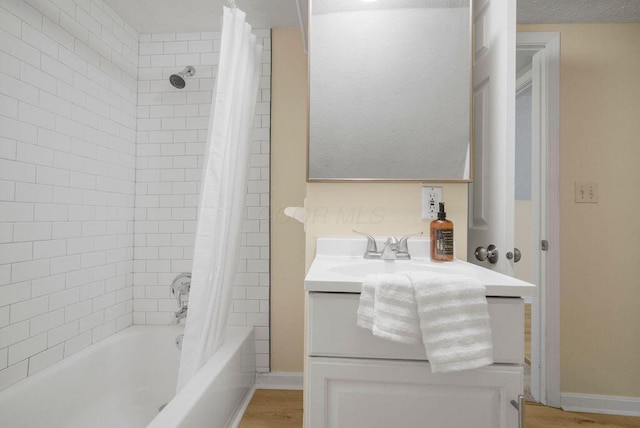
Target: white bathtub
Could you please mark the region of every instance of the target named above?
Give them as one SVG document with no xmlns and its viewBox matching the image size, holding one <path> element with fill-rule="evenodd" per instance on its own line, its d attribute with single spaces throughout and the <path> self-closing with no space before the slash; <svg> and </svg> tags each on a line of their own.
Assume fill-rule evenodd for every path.
<svg viewBox="0 0 640 428">
<path fill-rule="evenodd" d="M 175 339 L 182 333 L 183 327 L 157 326 L 134 326 L 92 346 L 0 392 L 0 426 L 14 428 L 59 427 L 76 428 L 129 428 L 149 426 L 158 428 L 227 427 L 245 398 L 252 389 L 255 381 L 255 358 L 252 328 L 231 328 L 227 330 L 223 347 L 183 389 L 178 396 L 174 397 L 180 352 L 175 345 Z M 160 414 L 159 407 L 172 400 Z"/>
</svg>

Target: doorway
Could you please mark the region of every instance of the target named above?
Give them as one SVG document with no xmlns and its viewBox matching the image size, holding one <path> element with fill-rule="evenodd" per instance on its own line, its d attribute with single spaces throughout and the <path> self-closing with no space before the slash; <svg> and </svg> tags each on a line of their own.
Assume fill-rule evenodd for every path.
<svg viewBox="0 0 640 428">
<path fill-rule="evenodd" d="M 521 261 L 514 265 L 514 276 L 537 285 L 537 295 L 526 302 L 530 325 L 529 346 L 525 351 L 530 369 L 529 391 L 534 400 L 553 406 L 560 406 L 559 361 L 559 147 L 559 64 L 560 46 L 559 33 L 518 33 L 516 55 L 516 127 L 514 207 L 515 245 L 522 253 Z"/>
</svg>

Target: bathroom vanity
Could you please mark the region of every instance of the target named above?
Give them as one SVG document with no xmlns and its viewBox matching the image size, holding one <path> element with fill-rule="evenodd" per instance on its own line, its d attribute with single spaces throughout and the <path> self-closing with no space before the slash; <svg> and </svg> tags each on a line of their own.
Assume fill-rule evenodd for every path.
<svg viewBox="0 0 640 428">
<path fill-rule="evenodd" d="M 304 285 L 308 295 L 305 403 L 305 427 L 371 427 L 490 428 L 516 428 L 520 424 L 523 387 L 524 335 L 524 302 L 521 296 L 534 295 L 534 285 L 458 260 L 446 263 L 433 263 L 428 258 L 429 239 L 412 239 L 408 242 L 412 260 L 363 260 L 367 240 L 358 238 L 318 238 L 315 259 L 306 276 Z M 423 345 L 403 345 L 375 337 L 371 332 L 356 325 L 357 311 L 362 280 L 368 273 L 429 270 L 462 274 L 476 277 L 486 285 L 495 360 L 493 365 L 474 370 L 432 374 Z"/>
</svg>

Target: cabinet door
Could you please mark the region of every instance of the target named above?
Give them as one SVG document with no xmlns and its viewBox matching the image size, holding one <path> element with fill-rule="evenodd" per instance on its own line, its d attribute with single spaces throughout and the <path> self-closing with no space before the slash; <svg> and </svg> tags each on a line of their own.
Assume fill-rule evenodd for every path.
<svg viewBox="0 0 640 428">
<path fill-rule="evenodd" d="M 305 412 L 305 427 L 310 428 L 387 428 L 391 427 L 408 428 L 459 428 L 463 427 L 486 428 L 514 428 L 518 426 L 518 411 L 510 404 L 523 390 L 522 368 L 518 366 L 492 366 L 475 370 L 443 374 L 432 374 L 428 362 L 326 358 L 310 357 L 308 361 Z"/>
</svg>

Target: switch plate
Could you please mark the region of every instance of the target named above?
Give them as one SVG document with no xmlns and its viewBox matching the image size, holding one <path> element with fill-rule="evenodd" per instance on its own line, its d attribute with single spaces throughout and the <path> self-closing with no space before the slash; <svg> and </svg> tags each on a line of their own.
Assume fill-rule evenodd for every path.
<svg viewBox="0 0 640 428">
<path fill-rule="evenodd" d="M 427 220 L 431 219 L 432 220 L 437 218 L 437 214 L 439 207 L 439 203 L 442 202 L 442 187 L 426 186 L 422 186 L 422 219 Z"/>
<path fill-rule="evenodd" d="M 598 203 L 598 184 L 593 182 L 575 182 L 575 203 Z"/>
</svg>

